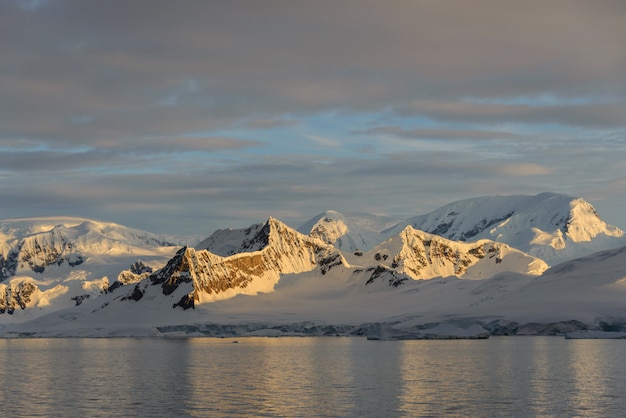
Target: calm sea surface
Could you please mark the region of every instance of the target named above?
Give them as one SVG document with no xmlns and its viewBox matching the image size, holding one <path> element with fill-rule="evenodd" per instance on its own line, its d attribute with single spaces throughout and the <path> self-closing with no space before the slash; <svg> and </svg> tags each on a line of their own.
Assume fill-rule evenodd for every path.
<svg viewBox="0 0 626 418">
<path fill-rule="evenodd" d="M 626 340 L 566 340 L 555 337 L 506 337 L 484 340 L 376 342 L 358 338 L 326 337 L 288 338 L 190 339 L 56 339 L 0 340 L 0 417 L 32 416 L 168 416 L 363 416 L 378 417 L 401 416 L 623 416 L 626 410 Z"/>
</svg>

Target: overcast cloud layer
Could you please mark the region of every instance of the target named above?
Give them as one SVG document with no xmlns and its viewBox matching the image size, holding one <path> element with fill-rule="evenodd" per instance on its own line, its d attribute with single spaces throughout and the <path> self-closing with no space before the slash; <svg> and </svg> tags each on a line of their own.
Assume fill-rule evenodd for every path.
<svg viewBox="0 0 626 418">
<path fill-rule="evenodd" d="M 493 194 L 533 194 L 549 190 L 583 197 L 592 202 L 605 220 L 626 228 L 626 1 L 586 1 L 295 1 L 0 0 L 0 218 L 47 215 L 70 215 L 103 219 L 157 232 L 206 235 L 217 228 L 246 226 L 272 216 L 295 224 L 327 209 L 376 213 L 400 218 L 421 214 L 458 199 Z"/>
</svg>

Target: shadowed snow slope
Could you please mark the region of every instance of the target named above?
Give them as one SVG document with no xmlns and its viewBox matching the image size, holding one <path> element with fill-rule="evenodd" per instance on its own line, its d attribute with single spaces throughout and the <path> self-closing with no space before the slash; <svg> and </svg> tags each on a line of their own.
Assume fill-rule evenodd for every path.
<svg viewBox="0 0 626 418">
<path fill-rule="evenodd" d="M 254 224 L 247 228 L 235 229 L 220 229 L 216 231 L 207 238 L 194 247 L 199 250 L 207 250 L 215 254 L 222 256 L 228 256 L 239 253 L 255 251 L 260 249 L 253 241 L 258 232 L 263 226 L 263 224 Z"/>
<path fill-rule="evenodd" d="M 614 249 L 600 252 L 584 257 L 568 261 L 550 268 L 541 276 L 533 280 L 513 294 L 491 300 L 480 309 L 486 313 L 505 316 L 509 319 L 519 321 L 558 321 L 576 319 L 589 324 L 605 321 L 626 324 L 626 246 Z"/>
</svg>

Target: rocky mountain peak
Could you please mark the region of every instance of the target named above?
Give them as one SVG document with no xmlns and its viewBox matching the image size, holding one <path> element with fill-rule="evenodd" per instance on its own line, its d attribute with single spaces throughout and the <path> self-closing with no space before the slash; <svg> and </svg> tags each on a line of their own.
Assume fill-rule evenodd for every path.
<svg viewBox="0 0 626 418">
<path fill-rule="evenodd" d="M 391 285 L 396 286 L 403 282 L 402 277 L 415 280 L 452 276 L 484 279 L 506 271 L 513 271 L 533 275 L 539 275 L 548 268 L 547 264 L 539 259 L 512 248 L 505 244 L 487 240 L 481 240 L 471 243 L 453 241 L 435 234 L 430 234 L 408 225 L 398 234 L 380 244 L 361 257 L 366 265 L 378 265 L 377 269 L 369 268 L 373 271 L 372 277 L 381 277 L 384 270 Z"/>
<path fill-rule="evenodd" d="M 269 218 L 267 222 L 257 229 L 254 235 L 244 240 L 240 246 L 243 251 L 226 257 L 214 254 L 207 250 L 198 250 L 188 247 L 181 248 L 166 266 L 150 275 L 148 281 L 153 286 L 159 286 L 164 296 L 178 294 L 173 302 L 174 307 L 192 308 L 197 303 L 224 299 L 240 294 L 256 294 L 260 292 L 271 292 L 282 275 L 302 273 L 318 269 L 323 276 L 331 269 L 338 266 L 348 266 L 339 250 L 316 239 L 304 235 L 273 218 Z M 125 299 L 141 300 L 148 288 L 144 282 L 139 282 Z"/>
</svg>

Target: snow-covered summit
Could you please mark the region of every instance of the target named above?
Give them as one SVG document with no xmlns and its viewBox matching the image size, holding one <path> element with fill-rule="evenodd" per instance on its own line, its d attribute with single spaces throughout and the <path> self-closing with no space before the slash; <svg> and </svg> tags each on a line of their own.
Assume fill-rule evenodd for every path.
<svg viewBox="0 0 626 418">
<path fill-rule="evenodd" d="M 163 247 L 179 246 L 179 244 L 170 241 L 166 237 L 112 223 L 79 218 L 28 218 L 0 221 L 0 277 L 4 278 L 12 276 L 21 271 L 33 271 L 40 274 L 49 266 L 67 263 L 71 266 L 79 265 L 88 257 L 96 258 L 103 256 L 153 256 L 163 254 Z"/>
<path fill-rule="evenodd" d="M 212 302 L 230 298 L 239 294 L 254 295 L 260 292 L 272 292 L 282 275 L 297 274 L 318 270 L 319 274 L 324 275 L 334 267 L 348 266 L 340 251 L 334 247 L 319 240 L 302 234 L 273 218 L 269 218 L 267 222 L 254 229 L 255 233 L 244 234 L 247 238 L 244 245 L 238 253 L 228 256 L 217 255 L 207 250 L 184 247 L 164 267 L 136 285 L 132 292 L 126 299 L 141 300 L 146 292 L 172 296 L 172 306 L 188 309 L 198 303 Z M 154 285 L 161 289 L 155 292 Z"/>
<path fill-rule="evenodd" d="M 40 217 L 0 220 L 0 291 L 0 314 L 20 312 L 17 317 L 40 315 L 46 312 L 81 303 L 85 298 L 96 298 L 108 289 L 125 269 L 129 269 L 140 258 L 153 267 L 161 267 L 180 245 L 167 237 L 112 223 L 72 217 Z"/>
<path fill-rule="evenodd" d="M 473 242 L 484 239 L 505 243 L 514 248 L 542 259 L 551 265 L 598 251 L 626 245 L 626 238 L 623 231 L 604 222 L 590 203 L 583 199 L 561 194 L 547 192 L 536 195 L 485 196 L 453 202 L 427 214 L 416 216 L 403 221 L 381 216 L 359 213 L 342 213 L 332 210 L 328 210 L 315 216 L 297 228 L 299 232 L 321 240 L 347 253 L 365 252 L 387 239 L 398 234 L 407 226 L 459 242 Z M 218 230 L 196 247 L 225 256 L 256 249 L 249 241 L 263 225 L 257 224 L 247 228 Z"/>
<path fill-rule="evenodd" d="M 399 222 L 399 220 L 382 216 L 360 213 L 342 213 L 332 210 L 328 210 L 312 218 L 296 229 L 300 232 L 318 238 L 328 244 L 332 244 L 343 251 L 352 252 L 359 250 L 367 250 L 379 243 L 382 237 L 380 233 L 384 230 L 389 228 Z"/>
<path fill-rule="evenodd" d="M 380 242 L 383 238 L 380 232 L 397 224 L 400 220 L 381 216 L 359 213 L 348 213 L 344 214 L 333 210 L 328 210 L 315 216 L 300 226 L 296 228 L 298 232 L 320 240 L 346 252 L 353 252 L 359 250 L 367 250 Z M 254 224 L 248 227 L 235 229 L 231 228 L 217 230 L 194 247 L 198 249 L 206 249 L 215 254 L 225 256 L 257 250 L 258 243 L 254 244 L 255 236 L 265 224 Z"/>
<path fill-rule="evenodd" d="M 514 272 L 534 276 L 542 274 L 549 267 L 544 261 L 503 244 L 485 239 L 470 243 L 453 241 L 437 235 L 431 234 L 406 226 L 400 233 L 390 238 L 363 254 L 357 253 L 349 258 L 350 263 L 354 265 L 359 261 L 366 267 L 373 272 L 367 282 L 368 284 L 379 278 L 387 279 L 387 284 L 398 286 L 409 279 L 421 280 L 453 276 L 472 279 L 487 279 L 504 272 Z"/>
<path fill-rule="evenodd" d="M 384 234 L 393 235 L 408 225 L 418 229 L 457 241 L 475 241 L 481 239 L 489 239 L 507 244 L 522 251 L 539 257 L 551 264 L 604 249 L 611 248 L 626 244 L 623 231 L 602 221 L 593 206 L 583 199 L 555 193 L 543 193 L 535 196 L 516 195 L 480 197 L 453 202 L 427 214 L 411 218 L 387 230 Z"/>
<path fill-rule="evenodd" d="M 110 222 L 99 221 L 85 218 L 71 217 L 34 217 L 32 218 L 23 218 L 0 220 L 0 240 L 6 242 L 33 237 L 43 237 L 47 235 L 63 236 L 75 242 L 84 251 L 92 251 L 98 253 L 103 249 L 101 246 L 105 240 L 109 251 L 123 251 L 128 248 L 132 249 L 138 248 L 180 245 L 174 237 L 156 234 Z M 126 246 L 115 245 L 115 242 Z"/>
</svg>

